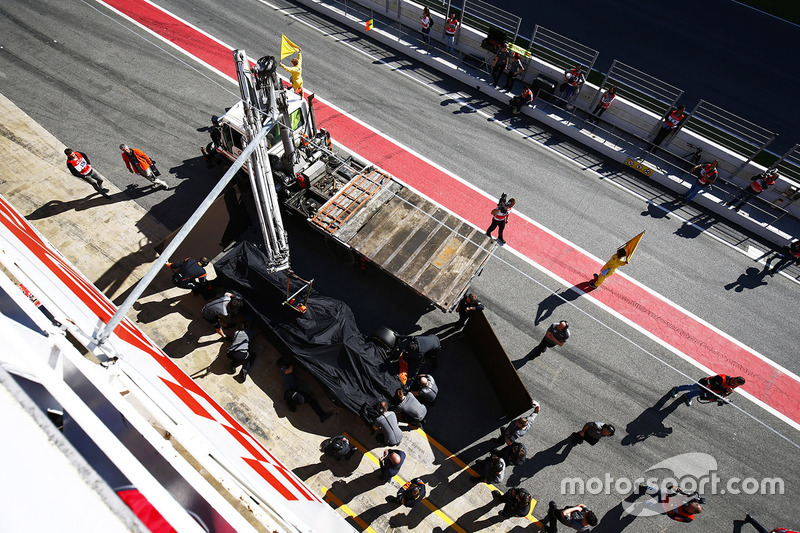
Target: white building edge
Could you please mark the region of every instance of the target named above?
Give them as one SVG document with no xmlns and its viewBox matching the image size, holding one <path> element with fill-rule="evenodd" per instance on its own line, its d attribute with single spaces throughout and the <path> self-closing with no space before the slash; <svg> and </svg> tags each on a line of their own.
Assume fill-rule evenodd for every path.
<svg viewBox="0 0 800 533">
<path fill-rule="evenodd" d="M 114 492 L 126 487 L 138 490 L 172 528 L 180 532 L 224 531 L 351 532 L 355 530 L 207 394 L 132 322 L 125 318 L 100 347 L 92 339 L 114 313 L 117 308 L 36 231 L 4 198 L 0 196 L 0 334 L 4 345 L 0 353 L 0 419 L 5 436 L 0 441 L 5 483 L 0 484 L 4 510 L 0 517 L 1 531 L 149 531 Z M 40 307 L 21 290 L 21 284 L 37 298 Z M 103 364 L 97 364 L 84 355 L 87 351 Z M 214 484 L 197 472 L 206 471 Z M 63 431 L 57 429 L 63 412 Z"/>
</svg>

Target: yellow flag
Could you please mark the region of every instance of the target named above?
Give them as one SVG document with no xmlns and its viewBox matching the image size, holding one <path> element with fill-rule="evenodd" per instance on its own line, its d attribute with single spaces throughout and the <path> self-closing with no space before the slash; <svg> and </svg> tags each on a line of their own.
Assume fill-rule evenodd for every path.
<svg viewBox="0 0 800 533">
<path fill-rule="evenodd" d="M 624 245 L 624 249 L 625 249 L 628 261 L 629 262 L 633 254 L 637 247 L 645 232 L 644 231 L 639 234 L 633 238 Z"/>
<path fill-rule="evenodd" d="M 288 56 L 300 51 L 300 48 L 291 41 L 284 35 L 282 33 L 281 46 L 281 60 Z"/>
<path fill-rule="evenodd" d="M 372 29 L 373 27 L 373 19 L 370 19 L 366 21 L 366 31 L 368 31 Z"/>
</svg>

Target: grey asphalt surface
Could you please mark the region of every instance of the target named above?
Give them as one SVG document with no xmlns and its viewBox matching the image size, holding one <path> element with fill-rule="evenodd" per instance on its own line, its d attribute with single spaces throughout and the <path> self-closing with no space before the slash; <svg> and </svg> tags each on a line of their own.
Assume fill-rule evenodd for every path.
<svg viewBox="0 0 800 533">
<path fill-rule="evenodd" d="M 663 217 L 623 186 L 660 203 L 671 197 L 537 125 L 523 121 L 510 124 L 506 110 L 475 92 L 291 3 L 280 13 L 262 3 L 239 0 L 226 3 L 225 13 L 216 2 L 162 2 L 158 4 L 229 44 L 247 49 L 251 56 L 274 52 L 282 31 L 303 47 L 305 87 L 487 192 L 508 192 L 518 199 L 518 210 L 602 259 L 637 232 L 647 230 L 646 240 L 624 272 L 797 374 L 800 370 L 796 358 L 797 285 L 782 277 L 766 278 L 766 285 L 737 292 L 723 287 L 757 264 L 740 252 L 741 247 L 762 245 L 745 234 L 735 248 L 686 226 L 682 219 L 704 215 L 689 205 Z M 500 250 L 474 285 L 489 309 L 488 317 L 513 360 L 521 359 L 534 347 L 551 321 L 568 317 L 574 333 L 569 343 L 519 367 L 523 380 L 544 409 L 526 440 L 532 460 L 514 470 L 508 485 L 521 483 L 540 501 L 533 514 L 543 516 L 548 501 L 589 503 L 604 519 L 598 531 L 681 531 L 685 526 L 661 517 L 642 517 L 627 523 L 617 517 L 619 493 L 578 496 L 558 495 L 564 477 L 642 476 L 646 469 L 664 459 L 683 453 L 709 453 L 717 460 L 719 477 L 783 477 L 787 487 L 784 496 L 713 495 L 695 527 L 703 531 L 729 531 L 748 510 L 768 519 L 770 526 L 794 526 L 799 449 L 768 428 L 800 443 L 797 432 L 747 400 L 737 397 L 735 407 L 680 406 L 667 418 L 649 411 L 672 386 L 702 376 L 695 368 L 583 298 L 559 306 L 537 326 L 536 315 L 553 306 L 552 292 L 566 289 L 508 251 Z M 48 0 L 29 2 L 11 0 L 0 6 L 0 76 L 3 93 L 61 140 L 90 154 L 95 165 L 114 182 L 169 226 L 177 227 L 211 186 L 220 169 L 207 170 L 198 150 L 209 138 L 200 128 L 239 96 L 235 86 L 154 41 L 151 36 L 91 1 L 66 6 Z M 354 274 L 349 266 L 317 261 L 313 241 L 300 234 L 295 258 L 308 276 L 321 278 L 318 288 L 350 303 L 364 332 L 384 322 L 406 332 L 433 329 L 453 318 L 425 308 L 401 290 L 377 306 L 371 291 L 388 290 L 380 273 Z M 498 422 L 474 421 L 474 414 L 457 410 L 462 402 L 450 400 L 428 431 L 469 460 L 478 450 L 475 426 L 491 434 Z M 164 179 L 176 189 L 149 193 L 140 189 L 147 183 L 124 170 L 117 146 L 121 141 L 144 150 L 158 160 Z M 551 448 L 586 421 L 595 419 L 616 423 L 618 435 L 593 447 L 583 444 L 563 459 Z M 458 339 L 453 339 L 440 371 L 457 387 L 459 372 L 476 372 L 476 366 L 457 361 Z M 486 391 L 449 389 L 456 395 L 483 396 Z"/>
<path fill-rule="evenodd" d="M 587 0 L 567 0 L 544 2 L 521 2 L 513 0 L 492 0 L 491 4 L 522 18 L 521 35 L 530 39 L 537 24 L 600 52 L 595 68 L 606 73 L 615 59 L 684 90 L 682 101 L 690 110 L 702 99 L 780 135 L 768 149 L 781 155 L 800 141 L 800 112 L 794 103 L 800 75 L 792 66 L 800 41 L 800 27 L 730 0 L 652 2 Z M 454 0 L 453 5 L 464 5 L 460 1 Z"/>
</svg>

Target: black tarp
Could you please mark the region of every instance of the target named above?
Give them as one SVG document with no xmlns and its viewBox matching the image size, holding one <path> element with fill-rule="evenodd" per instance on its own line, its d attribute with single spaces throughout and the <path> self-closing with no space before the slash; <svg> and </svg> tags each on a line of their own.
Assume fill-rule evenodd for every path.
<svg viewBox="0 0 800 533">
<path fill-rule="evenodd" d="M 303 287 L 303 283 L 284 271 L 276 273 L 267 273 L 265 256 L 253 243 L 241 242 L 214 264 L 218 277 L 223 285 L 241 292 L 249 308 L 259 316 L 282 344 L 284 351 L 288 350 L 300 365 L 315 377 L 326 390 L 333 401 L 357 414 L 362 414 L 362 406 L 374 407 L 380 400 L 388 400 L 401 385 L 396 366 L 387 363 L 385 350 L 373 343 L 359 331 L 352 310 L 341 301 L 321 295 L 312 289 L 305 314 L 282 304 L 287 295 L 287 279 L 290 294 Z M 301 304 L 305 296 L 302 292 L 298 299 Z"/>
</svg>

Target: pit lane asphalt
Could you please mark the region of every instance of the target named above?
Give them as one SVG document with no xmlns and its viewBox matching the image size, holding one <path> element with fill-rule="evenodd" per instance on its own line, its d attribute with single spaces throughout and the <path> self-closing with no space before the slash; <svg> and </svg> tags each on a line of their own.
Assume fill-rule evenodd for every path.
<svg viewBox="0 0 800 533">
<path fill-rule="evenodd" d="M 412 62 L 293 6 L 290 11 L 328 30 L 326 36 L 260 3 L 230 2 L 232 14 L 217 15 L 218 5 L 191 3 L 160 4 L 233 46 L 245 47 L 253 57 L 266 52 L 264 43 L 277 43 L 282 30 L 304 48 L 306 87 L 488 192 L 506 190 L 519 199 L 519 210 L 603 259 L 632 235 L 646 228 L 647 240 L 625 272 L 795 372 L 793 328 L 797 314 L 796 286 L 776 277 L 767 286 L 738 293 L 721 288 L 754 264 L 748 257 L 701 234 L 689 237 L 680 219 L 644 216 L 648 206 L 591 173 L 473 112 L 463 101 L 506 120 L 504 112 L 478 94 Z M 198 151 L 208 137 L 197 130 L 238 97 L 235 86 L 199 68 L 195 70 L 138 37 L 144 33 L 89 2 L 68 10 L 57 4 L 11 2 L 0 8 L 3 39 L 1 60 L 4 94 L 65 142 L 89 153 L 96 166 L 121 188 L 142 184 L 142 179 L 124 172 L 116 146 L 121 142 L 140 147 L 155 157 L 176 190 L 132 197 L 168 226 L 176 227 L 210 187 L 215 174 L 207 171 Z M 645 468 L 667 457 L 687 452 L 708 452 L 719 461 L 721 476 L 783 476 L 790 494 L 797 477 L 796 449 L 737 411 L 706 406 L 680 410 L 665 422 L 673 430 L 667 437 L 621 447 L 626 427 L 673 385 L 686 380 L 565 304 L 551 318 L 569 317 L 575 336 L 568 345 L 522 367 L 523 380 L 545 408 L 527 441 L 531 454 L 548 448 L 588 419 L 598 418 L 613 422 L 620 428 L 615 442 L 574 450 L 567 460 L 539 471 L 522 482 L 540 500 L 577 501 L 581 498 L 557 496 L 559 482 L 564 476 L 640 475 Z M 561 291 L 554 282 L 503 250 L 489 265 L 474 287 L 490 308 L 490 318 L 513 360 L 525 355 L 541 336 L 547 321 L 536 327 L 532 321 L 540 302 L 550 295 L 542 286 Z M 749 511 L 790 521 L 790 497 L 728 496 L 713 496 L 702 518 L 707 531 Z M 699 377 L 698 371 L 621 323 L 579 299 L 573 303 L 690 375 Z M 338 287 L 331 281 L 319 287 L 352 304 L 364 332 L 379 322 L 392 323 L 397 311 L 387 304 L 383 316 L 363 312 L 364 290 Z M 431 432 L 444 441 L 469 421 L 469 413 L 449 412 Z M 685 527 L 660 518 L 639 518 L 625 531 L 651 531 L 655 520 L 669 530 Z M 791 429 L 742 399 L 737 404 L 797 440 Z M 601 495 L 583 497 L 602 513 L 614 507 L 621 497 Z M 530 135 L 552 147 L 570 147 L 569 143 L 534 126 Z M 436 312 L 418 317 L 423 331 L 441 323 L 444 317 Z M 569 148 L 584 166 L 597 165 L 597 157 Z M 407 73 L 425 81 L 424 86 L 400 74 Z M 627 432 L 651 431 L 640 424 Z M 383 278 L 366 276 L 365 285 Z M 457 374 L 458 364 L 443 369 Z M 515 472 L 512 481 L 528 474 Z M 372 55 L 357 52 L 346 43 Z"/>
</svg>

